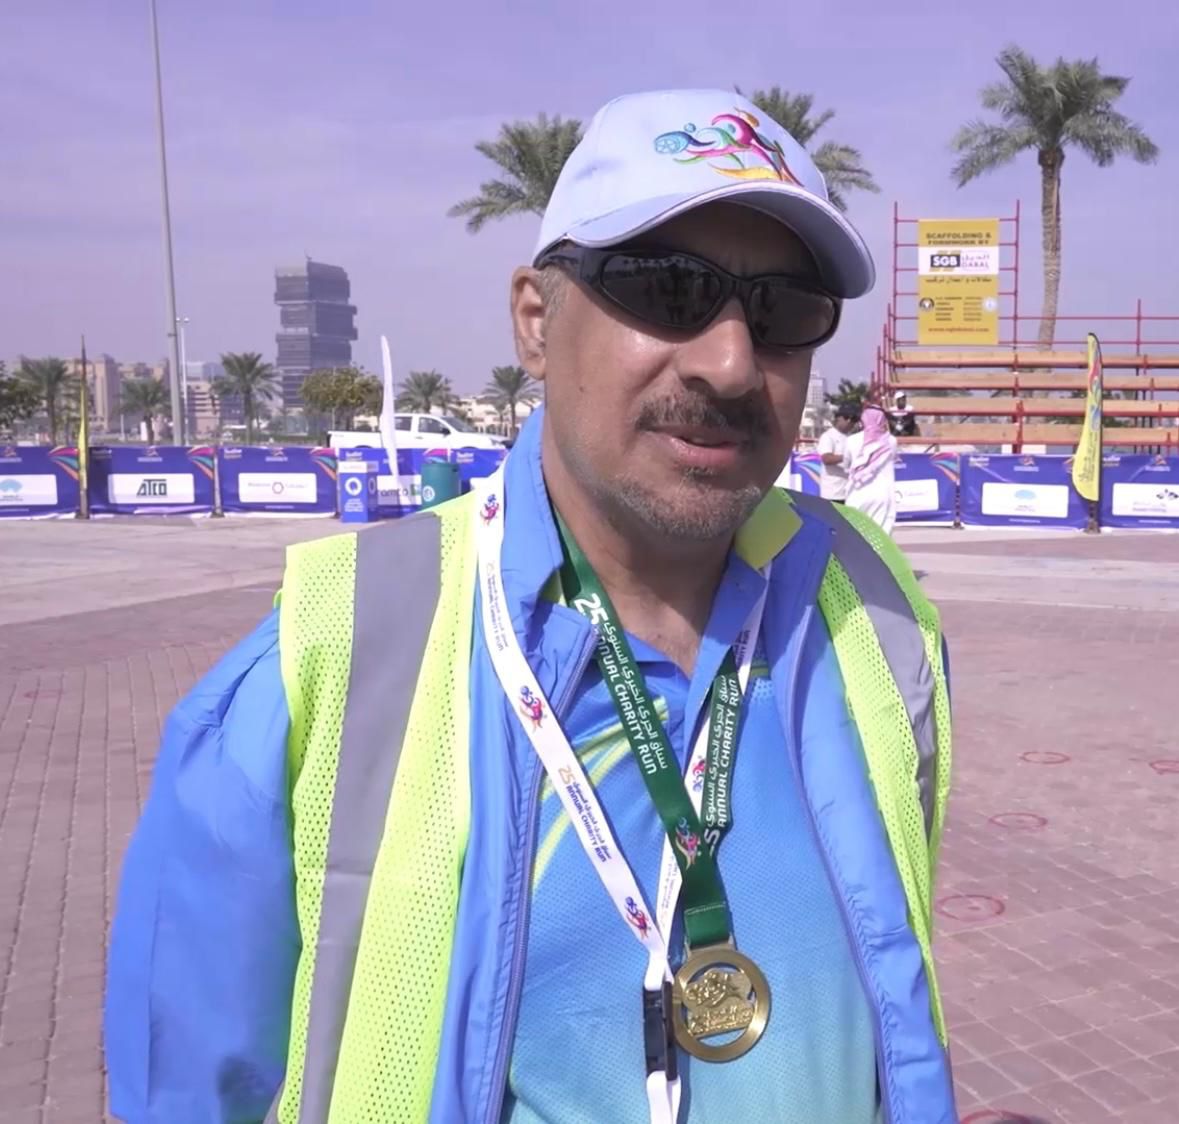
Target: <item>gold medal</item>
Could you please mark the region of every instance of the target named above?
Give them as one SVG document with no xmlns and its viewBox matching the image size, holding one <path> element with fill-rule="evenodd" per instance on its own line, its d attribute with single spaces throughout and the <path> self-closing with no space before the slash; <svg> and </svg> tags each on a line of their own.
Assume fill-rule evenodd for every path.
<svg viewBox="0 0 1179 1124">
<path fill-rule="evenodd" d="M 675 975 L 673 997 L 673 1030 L 678 1044 L 692 1056 L 708 1062 L 727 1062 L 746 1054 L 764 1034 L 770 1013 L 771 999 L 767 979 L 751 959 L 727 943 L 702 947 L 691 952 Z M 721 1044 L 709 1044 L 705 1039 L 740 1031 L 737 1037 Z"/>
</svg>

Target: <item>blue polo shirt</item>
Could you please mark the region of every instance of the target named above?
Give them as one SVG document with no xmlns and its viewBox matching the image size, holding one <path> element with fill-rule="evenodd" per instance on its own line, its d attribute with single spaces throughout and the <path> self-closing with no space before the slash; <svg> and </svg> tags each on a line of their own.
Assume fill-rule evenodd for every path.
<svg viewBox="0 0 1179 1124">
<path fill-rule="evenodd" d="M 684 1097 L 680 1120 L 695 1124 L 732 1120 L 797 1124 L 873 1124 L 878 1115 L 873 1023 L 838 906 L 815 841 L 781 726 L 764 657 L 759 648 L 750 680 L 735 766 L 732 828 L 718 853 L 739 947 L 761 967 L 772 990 L 772 1012 L 764 1038 L 745 1056 L 725 1064 L 708 1064 L 679 1053 Z M 639 1000 L 647 954 L 625 926 L 588 862 L 559 800 L 546 780 L 542 793 L 524 981 L 503 1119 L 510 1124 L 647 1124 L 648 1113 Z M 648 903 L 654 902 L 664 833 L 596 665 L 588 667 L 564 726 L 596 789 Z M 683 768 L 706 710 L 711 683 L 761 587 L 762 576 L 734 555 L 720 587 L 691 680 L 659 652 L 631 636 L 630 642 Z M 826 629 L 817 614 L 809 644 L 827 675 L 839 673 Z"/>
</svg>

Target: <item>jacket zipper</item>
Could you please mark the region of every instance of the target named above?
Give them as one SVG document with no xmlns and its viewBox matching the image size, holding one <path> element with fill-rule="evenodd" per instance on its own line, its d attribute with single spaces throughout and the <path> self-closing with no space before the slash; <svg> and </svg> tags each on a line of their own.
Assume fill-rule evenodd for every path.
<svg viewBox="0 0 1179 1124">
<path fill-rule="evenodd" d="M 787 752 L 806 812 L 811 833 L 822 860 L 829 883 L 832 886 L 856 965 L 862 988 L 871 1008 L 880 1088 L 883 1124 L 891 1124 L 893 1118 L 889 1082 L 884 1060 L 882 1019 L 876 994 L 869 984 L 868 974 L 857 937 L 849 915 L 842 887 L 836 877 L 816 822 L 814 813 L 803 783 L 800 761 L 801 739 L 794 727 L 795 709 L 788 696 L 786 704 L 790 717 L 790 744 Z M 796 652 L 793 656 L 787 683 L 790 691 L 797 682 L 804 640 L 814 614 L 813 602 L 804 609 Z"/>
<path fill-rule="evenodd" d="M 531 905 L 531 879 L 539 817 L 541 788 L 543 772 L 538 759 L 532 754 L 532 779 L 529 786 L 528 817 L 522 856 L 523 884 L 509 971 L 509 987 L 492 1074 L 491 1090 L 484 1124 L 498 1124 L 506 1091 L 506 1074 L 513 1042 L 523 980 L 523 962 L 525 958 Z M 564 716 L 567 704 L 582 677 L 596 646 L 596 628 L 586 635 L 574 666 L 559 696 L 552 701 L 553 714 L 559 719 Z"/>
</svg>

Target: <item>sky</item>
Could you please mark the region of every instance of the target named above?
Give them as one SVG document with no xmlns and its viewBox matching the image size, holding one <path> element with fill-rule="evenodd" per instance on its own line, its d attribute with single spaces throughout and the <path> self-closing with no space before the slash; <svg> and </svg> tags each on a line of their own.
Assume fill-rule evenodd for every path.
<svg viewBox="0 0 1179 1124">
<path fill-rule="evenodd" d="M 530 257 L 540 219 L 523 215 L 470 234 L 445 212 L 494 170 L 473 148 L 505 122 L 546 113 L 585 118 L 619 93 L 664 87 L 782 87 L 811 94 L 838 114 L 819 137 L 856 145 L 882 188 L 881 195 L 854 194 L 850 214 L 872 248 L 881 277 L 873 294 L 846 307 L 841 332 L 818 359 L 827 381 L 868 376 L 890 294 L 893 205 L 907 217 L 1007 217 L 1022 200 L 1021 311 L 1039 312 L 1039 176 L 1032 154 L 960 190 L 950 180 L 949 137 L 978 111 L 977 90 L 999 75 L 993 57 L 1011 41 L 1042 59 L 1098 56 L 1106 71 L 1133 78 L 1119 108 L 1143 125 L 1163 151 L 1157 165 L 1096 168 L 1077 152 L 1065 164 L 1063 312 L 1084 316 L 1145 311 L 1179 316 L 1179 222 L 1179 7 L 1171 0 L 1135 0 L 1133 6 L 1088 0 L 996 0 L 981 6 L 925 0 L 831 0 L 822 4 L 603 0 L 581 6 L 531 0 L 456 5 L 360 0 L 159 0 L 178 313 L 188 318 L 188 360 L 213 360 L 223 351 L 275 352 L 274 267 L 311 257 L 347 268 L 358 313 L 355 360 L 377 372 L 380 334 L 390 336 L 395 370 L 438 369 L 463 393 L 481 389 L 495 365 L 515 362 L 507 314 L 509 272 Z M 77 353 L 78 337 L 123 361 L 155 361 L 167 353 L 159 190 L 148 10 L 145 0 L 17 0 L 0 6 L 0 357 Z M 1074 328 L 1117 337 L 1128 326 L 1094 320 Z M 1155 327 L 1155 338 L 1179 339 L 1178 322 Z"/>
</svg>

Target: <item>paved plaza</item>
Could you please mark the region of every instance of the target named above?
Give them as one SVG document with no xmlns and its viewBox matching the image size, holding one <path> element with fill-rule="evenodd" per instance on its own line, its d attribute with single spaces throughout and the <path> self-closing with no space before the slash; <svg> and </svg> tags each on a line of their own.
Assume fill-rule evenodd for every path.
<svg viewBox="0 0 1179 1124">
<path fill-rule="evenodd" d="M 937 892 L 940 975 L 951 1030 L 961 1113 L 965 1124 L 1032 1121 L 1042 1124 L 1177 1124 L 1179 1105 L 1179 536 L 961 531 L 904 528 L 897 534 L 942 612 L 951 648 L 957 735 L 954 789 Z M 162 720 L 182 692 L 268 609 L 280 573 L 282 545 L 335 530 L 333 521 L 241 520 L 0 522 L 0 1124 L 94 1124 L 106 1115 L 99 1029 L 105 941 L 121 858 L 149 784 Z"/>
</svg>

